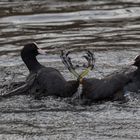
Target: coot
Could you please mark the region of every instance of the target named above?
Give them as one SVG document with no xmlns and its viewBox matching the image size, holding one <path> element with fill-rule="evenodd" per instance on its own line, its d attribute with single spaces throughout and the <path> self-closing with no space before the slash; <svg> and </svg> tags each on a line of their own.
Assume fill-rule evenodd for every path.
<svg viewBox="0 0 140 140">
<path fill-rule="evenodd" d="M 138 91 L 140 88 L 140 56 L 137 56 L 133 65 L 137 67 L 137 70 L 132 71 L 127 73 L 123 72 L 118 72 L 120 73 L 113 74 L 102 79 L 92 78 L 86 79 L 88 78 L 83 78 L 83 76 L 79 75 L 80 79 L 82 79 L 78 81 L 82 84 L 82 89 L 81 98 L 87 101 L 89 102 L 87 103 L 100 101 L 107 100 L 120 100 L 124 99 L 124 95 L 126 91 Z M 64 63 L 67 68 L 68 68 L 70 72 L 75 73 L 77 73 L 76 72 L 71 63 L 70 58 L 64 58 L 66 59 L 62 61 L 67 61 L 67 63 Z M 88 56 L 87 59 L 89 56 L 88 54 Z M 71 70 L 72 69 L 74 70 Z"/>
<path fill-rule="evenodd" d="M 37 61 L 36 56 L 39 54 L 45 54 L 46 56 L 46 52 L 38 48 L 36 43 L 29 43 L 28 45 L 27 43 L 21 51 L 21 57 L 24 62 L 26 65 L 29 71 L 29 74 L 25 83 L 25 84 L 18 88 L 8 93 L 3 95 L 3 97 L 9 97 L 15 95 L 28 94 L 32 95 L 36 98 L 38 99 L 43 96 L 51 96 L 66 97 L 70 97 L 77 91 L 79 84 L 80 83 L 76 80 L 66 81 L 64 77 L 62 75 L 57 69 L 50 67 L 46 67 L 42 65 Z"/>
<path fill-rule="evenodd" d="M 140 55 L 138 55 L 135 59 L 133 65 L 138 68 L 133 72 L 130 74 L 129 74 L 131 78 L 131 82 L 130 82 L 124 87 L 124 91 L 127 92 L 139 92 L 140 88 Z"/>
</svg>

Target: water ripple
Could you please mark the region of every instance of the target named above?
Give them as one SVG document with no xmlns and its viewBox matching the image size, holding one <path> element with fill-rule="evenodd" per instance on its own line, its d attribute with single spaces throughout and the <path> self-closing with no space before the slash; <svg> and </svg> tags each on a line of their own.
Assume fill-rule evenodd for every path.
<svg viewBox="0 0 140 140">
<path fill-rule="evenodd" d="M 117 70 L 119 70 L 125 67 L 130 67 L 129 64 L 140 51 L 140 0 L 134 0 L 76 0 L 72 1 L 68 0 L 53 0 L 49 1 L 33 0 L 28 1 L 26 0 L 1 0 L 0 3 L 0 72 L 0 94 L 4 93 L 8 91 L 12 82 L 15 81 L 24 81 L 28 73 L 28 72 L 19 55 L 19 53 L 24 44 L 33 41 L 37 42 L 40 48 L 47 50 L 48 56 L 38 57 L 39 61 L 44 65 L 56 68 L 61 71 L 66 79 L 75 79 L 62 64 L 59 56 L 60 50 L 68 50 L 73 51 L 72 57 L 73 63 L 82 65 L 84 61 L 82 58 L 85 50 L 89 49 L 95 52 L 96 62 L 94 71 L 90 72 L 88 77 L 94 77 L 101 78 Z M 60 140 L 67 139 L 79 140 L 84 139 L 90 140 L 97 139 L 109 139 L 113 140 L 122 139 L 140 139 L 140 135 L 139 131 L 140 125 L 140 107 L 138 95 L 134 92 L 136 99 L 132 96 L 130 101 L 126 103 L 109 102 L 98 104 L 94 104 L 90 106 L 81 106 L 79 101 L 73 104 L 70 99 L 50 98 L 50 97 L 40 100 L 34 100 L 34 98 L 29 96 L 19 96 L 4 100 L 0 100 L 0 139 L 6 139 L 8 140 L 19 139 L 23 140 L 54 139 Z"/>
</svg>

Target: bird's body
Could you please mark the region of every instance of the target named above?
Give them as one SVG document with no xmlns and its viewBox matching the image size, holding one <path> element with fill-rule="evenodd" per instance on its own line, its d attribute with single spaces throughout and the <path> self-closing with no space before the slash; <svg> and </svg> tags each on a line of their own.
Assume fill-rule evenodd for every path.
<svg viewBox="0 0 140 140">
<path fill-rule="evenodd" d="M 83 78 L 83 72 L 82 74 L 78 74 L 75 70 L 72 63 L 70 57 L 69 59 L 68 54 L 64 55 L 63 53 L 62 61 L 64 64 L 73 75 L 76 76 L 78 75 L 79 82 L 82 86 L 82 89 L 81 98 L 88 103 L 106 100 L 121 100 L 125 98 L 125 96 L 124 96 L 127 91 L 136 92 L 140 90 L 140 55 L 136 57 L 134 62 L 133 65 L 138 69 L 131 69 L 131 66 L 123 71 L 120 71 L 116 73 L 101 79 L 96 78 L 92 78 L 86 79 L 88 78 Z M 88 51 L 86 57 L 85 57 L 89 64 L 91 65 L 89 65 L 92 69 L 94 66 L 94 62 L 93 64 L 91 63 L 95 61 L 89 61 L 91 60 L 89 59 L 94 60 L 92 57 L 93 55 L 92 53 Z M 86 71 L 89 69 L 87 68 L 85 71 Z M 93 65 L 93 67 L 90 66 Z"/>
<path fill-rule="evenodd" d="M 21 86 L 21 88 L 18 88 L 10 92 L 5 95 L 3 95 L 4 98 L 13 96 L 11 95 L 15 95 L 28 94 L 33 95 L 38 99 L 43 96 L 52 96 L 65 97 L 69 97 L 73 95 L 77 90 L 79 85 L 79 82 L 75 80 L 73 81 L 66 81 L 65 79 L 60 72 L 56 69 L 50 67 L 46 67 L 42 65 L 37 61 L 36 56 L 39 54 L 45 54 L 47 53 L 40 49 L 39 49 L 35 43 L 32 43 L 25 45 L 23 49 L 21 51 L 21 57 L 23 61 L 26 65 L 29 71 L 29 74 L 26 81 L 24 85 Z"/>
<path fill-rule="evenodd" d="M 52 96 L 65 97 L 69 97 L 73 95 L 77 90 L 78 86 L 79 85 L 77 81 L 66 81 L 65 79 L 58 70 L 55 69 L 50 67 L 41 67 L 35 74 L 34 72 L 30 73 L 27 79 L 31 79 L 33 78 L 34 79 L 33 83 L 32 83 L 28 92 L 32 95 L 33 95 L 37 98 L 44 96 Z M 29 77 L 33 77 L 31 78 Z M 31 81 L 33 80 L 29 80 Z"/>
<path fill-rule="evenodd" d="M 140 64 L 140 56 L 138 56 L 139 59 L 135 59 L 135 63 L 133 65 L 137 67 L 137 69 L 134 69 L 130 70 L 130 67 L 128 70 L 122 71 L 118 73 L 113 74 L 102 79 L 97 79 L 93 78 L 89 79 L 83 79 L 82 84 L 82 92 L 81 97 L 84 99 L 90 100 L 92 102 L 100 101 L 105 100 L 121 100 L 125 98 L 125 93 L 130 92 L 138 92 L 140 89 L 140 65 L 136 65 L 136 60 L 138 64 L 139 62 Z"/>
<path fill-rule="evenodd" d="M 123 91 L 124 86 L 126 86 L 130 81 L 131 83 L 131 78 L 129 76 L 121 74 L 117 74 L 112 76 L 111 76 L 103 78 L 104 79 L 97 79 L 93 78 L 89 79 L 83 79 L 82 86 L 82 95 L 81 93 L 82 98 L 87 99 L 93 101 L 110 100 L 115 100 L 122 99 L 123 97 L 123 92 L 120 91 Z"/>
<path fill-rule="evenodd" d="M 124 91 L 129 92 L 139 92 L 140 88 L 140 68 L 137 69 L 137 70 L 132 73 L 131 74 L 131 82 L 130 82 L 124 87 Z"/>
</svg>

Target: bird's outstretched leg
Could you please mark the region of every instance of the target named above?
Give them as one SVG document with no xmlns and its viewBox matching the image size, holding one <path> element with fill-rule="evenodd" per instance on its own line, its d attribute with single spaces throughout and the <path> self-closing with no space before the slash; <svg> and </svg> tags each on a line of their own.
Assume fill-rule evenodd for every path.
<svg viewBox="0 0 140 140">
<path fill-rule="evenodd" d="M 82 56 L 87 60 L 88 63 L 85 70 L 82 72 L 81 73 L 79 77 L 79 81 L 81 79 L 82 80 L 89 72 L 89 71 L 93 69 L 95 65 L 95 59 L 94 55 L 91 51 L 87 51 L 86 55 Z"/>
<path fill-rule="evenodd" d="M 60 57 L 63 63 L 68 70 L 77 78 L 79 78 L 79 74 L 76 72 L 71 60 L 72 59 L 68 56 L 70 53 L 71 52 L 64 53 L 62 50 L 61 53 Z"/>
<path fill-rule="evenodd" d="M 82 56 L 87 60 L 88 63 L 87 68 L 89 68 L 90 66 L 91 71 L 94 67 L 95 62 L 95 58 L 94 53 L 90 52 L 92 51 L 87 51 L 86 55 Z"/>
<path fill-rule="evenodd" d="M 94 54 L 92 52 L 88 51 L 87 51 L 86 55 L 82 56 L 87 60 L 88 63 L 85 70 L 79 74 L 76 72 L 75 68 L 72 63 L 71 59 L 68 55 L 70 54 L 70 52 L 64 53 L 62 50 L 61 52 L 61 56 L 60 56 L 63 63 L 70 72 L 80 81 L 84 78 L 84 76 L 88 74 L 88 72 L 94 68 L 95 60 Z"/>
</svg>

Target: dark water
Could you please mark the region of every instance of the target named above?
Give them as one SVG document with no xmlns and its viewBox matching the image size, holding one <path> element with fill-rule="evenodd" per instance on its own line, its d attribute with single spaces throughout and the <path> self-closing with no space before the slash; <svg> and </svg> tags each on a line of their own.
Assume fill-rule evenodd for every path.
<svg viewBox="0 0 140 140">
<path fill-rule="evenodd" d="M 84 52 L 82 51 L 89 49 L 95 51 L 96 62 L 96 66 L 94 70 L 90 72 L 89 77 L 102 77 L 122 68 L 129 66 L 129 62 L 134 59 L 135 56 L 140 53 L 140 0 L 56 0 L 5 0 L 1 0 L 0 3 L 0 87 L 4 84 L 10 85 L 14 81 L 20 81 L 24 80 L 28 73 L 28 72 L 19 55 L 20 50 L 24 44 L 33 41 L 37 42 L 41 48 L 43 48 L 48 51 L 48 56 L 37 57 L 40 62 L 47 66 L 51 66 L 58 69 L 62 72 L 66 79 L 75 79 L 63 66 L 59 57 L 60 50 L 68 50 L 73 51 L 72 57 L 76 58 L 75 62 L 82 64 L 83 60 L 81 56 Z M 17 139 L 22 140 L 83 140 L 97 140 L 101 139 L 106 140 L 125 140 L 140 139 L 140 99 L 136 96 L 131 98 L 129 102 L 121 104 L 117 102 L 108 102 L 100 104 L 94 104 L 91 106 L 82 106 L 77 103 L 76 105 L 70 104 L 69 99 L 58 99 L 50 97 L 38 101 L 29 96 L 20 96 L 0 101 L 0 140 L 13 140 Z M 8 92 L 3 88 L 1 87 L 0 92 L 3 93 Z"/>
</svg>

